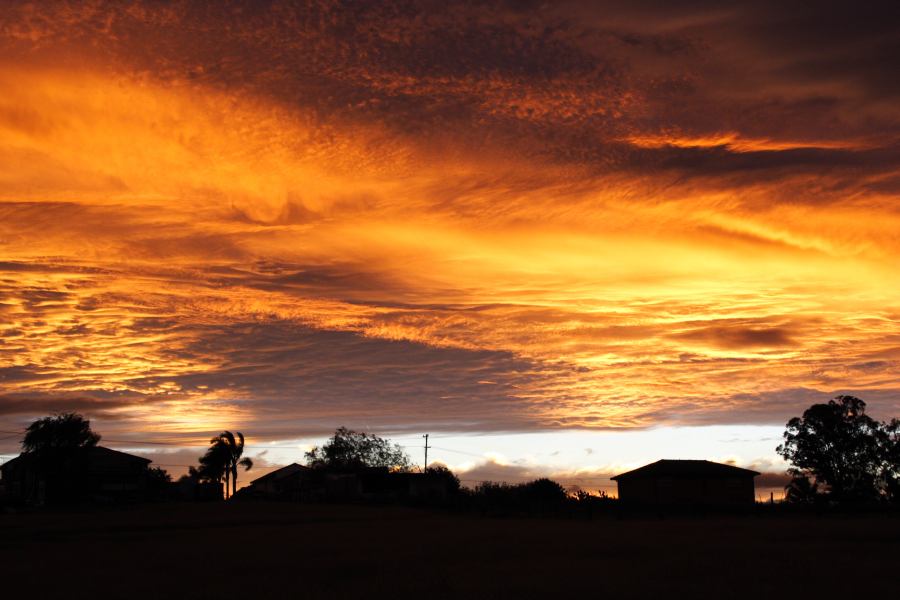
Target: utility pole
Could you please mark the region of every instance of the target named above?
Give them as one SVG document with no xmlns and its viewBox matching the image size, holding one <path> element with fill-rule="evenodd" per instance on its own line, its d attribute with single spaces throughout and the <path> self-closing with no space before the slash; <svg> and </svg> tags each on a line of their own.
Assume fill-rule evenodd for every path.
<svg viewBox="0 0 900 600">
<path fill-rule="evenodd" d="M 424 434 L 423 436 L 425 440 L 424 451 L 425 455 L 424 462 L 423 474 L 427 473 L 428 457 L 428 450 L 430 447 L 428 443 L 429 434 Z"/>
</svg>

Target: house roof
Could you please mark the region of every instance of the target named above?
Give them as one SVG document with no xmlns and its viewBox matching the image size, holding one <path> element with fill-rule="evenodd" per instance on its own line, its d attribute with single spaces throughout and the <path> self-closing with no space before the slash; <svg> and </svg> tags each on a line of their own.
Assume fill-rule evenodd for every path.
<svg viewBox="0 0 900 600">
<path fill-rule="evenodd" d="M 100 446 L 95 446 L 90 451 L 91 457 L 96 457 L 111 458 L 119 460 L 129 460 L 135 462 L 141 462 L 147 464 L 152 463 L 153 460 L 123 452 Z"/>
<path fill-rule="evenodd" d="M 755 477 L 761 473 L 731 465 L 702 460 L 673 460 L 663 459 L 628 472 L 622 473 L 611 478 L 613 480 L 647 477 L 703 478 L 730 477 L 738 476 Z"/>
<path fill-rule="evenodd" d="M 4 470 L 10 466 L 20 462 L 20 458 L 21 454 L 5 462 L 1 465 L 0 466 L 0 471 Z"/>
<path fill-rule="evenodd" d="M 292 463 L 284 467 L 275 470 L 251 481 L 251 485 L 284 478 L 299 472 L 310 471 L 310 468 L 296 463 Z"/>
<path fill-rule="evenodd" d="M 95 446 L 89 449 L 89 457 L 93 458 L 110 459 L 122 461 L 130 461 L 136 463 L 150 464 L 152 460 L 123 452 L 100 446 Z M 25 452 L 0 465 L 0 470 L 4 469 L 14 464 L 25 461 L 30 457 Z"/>
</svg>

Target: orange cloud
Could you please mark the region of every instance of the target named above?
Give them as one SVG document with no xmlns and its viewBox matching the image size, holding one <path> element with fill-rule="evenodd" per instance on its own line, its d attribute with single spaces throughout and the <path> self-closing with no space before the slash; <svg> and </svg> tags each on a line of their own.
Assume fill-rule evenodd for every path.
<svg viewBox="0 0 900 600">
<path fill-rule="evenodd" d="M 621 32 L 595 27 L 589 13 L 576 26 L 554 9 L 532 19 L 498 8 L 469 21 L 447 12 L 426 23 L 371 9 L 321 5 L 335 29 L 307 23 L 286 4 L 255 12 L 238 2 L 212 16 L 136 5 L 99 21 L 90 9 L 74 6 L 43 16 L 23 5 L 3 16 L 0 36 L 0 308 L 0 391 L 16 419 L 67 403 L 131 426 L 187 436 L 247 421 L 269 436 L 331 428 L 342 415 L 363 415 L 389 428 L 415 423 L 486 430 L 571 427 L 622 428 L 686 422 L 778 422 L 816 393 L 855 388 L 889 409 L 899 401 L 897 339 L 900 321 L 896 115 L 859 83 L 841 81 L 827 103 L 772 76 L 755 94 L 697 57 L 703 39 L 732 53 L 715 28 L 659 33 L 622 14 Z M 741 29 L 739 37 L 765 65 L 774 60 Z"/>
</svg>

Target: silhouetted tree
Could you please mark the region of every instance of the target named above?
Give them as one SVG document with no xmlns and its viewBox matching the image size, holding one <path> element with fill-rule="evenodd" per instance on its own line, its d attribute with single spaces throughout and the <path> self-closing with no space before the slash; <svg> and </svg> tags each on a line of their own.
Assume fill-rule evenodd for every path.
<svg viewBox="0 0 900 600">
<path fill-rule="evenodd" d="M 201 501 L 207 501 L 222 500 L 221 472 L 219 478 L 209 477 L 203 471 L 203 465 L 199 468 L 189 467 L 188 473 L 180 477 L 175 488 L 175 495 L 179 498 L 184 500 Z"/>
<path fill-rule="evenodd" d="M 221 441 L 218 437 L 211 439 L 209 447 L 199 461 L 199 467 L 196 471 L 199 481 L 204 482 L 210 482 L 220 484 L 224 478 L 227 478 L 230 472 L 230 465 L 231 455 L 229 449 Z M 225 484 L 225 491 L 228 492 L 228 480 L 226 479 Z"/>
<path fill-rule="evenodd" d="M 76 413 L 63 413 L 35 420 L 26 430 L 22 443 L 22 451 L 34 456 L 49 455 L 59 451 L 65 453 L 80 449 L 96 446 L 101 437 L 90 429 L 90 422 L 81 415 Z"/>
<path fill-rule="evenodd" d="M 341 470 L 350 470 L 367 467 L 383 467 L 395 471 L 409 471 L 411 464 L 409 458 L 400 446 L 372 434 L 356 432 L 341 426 L 335 433 L 322 447 L 315 447 L 305 454 L 309 466 L 316 468 L 325 468 Z"/>
<path fill-rule="evenodd" d="M 573 492 L 569 492 L 569 501 L 572 507 L 577 510 L 579 514 L 589 519 L 593 519 L 594 515 L 599 512 L 611 510 L 617 503 L 617 499 L 611 498 L 605 490 L 598 490 L 596 494 L 592 494 L 588 491 L 579 488 Z"/>
<path fill-rule="evenodd" d="M 449 468 L 444 465 L 437 464 L 428 467 L 425 472 L 426 477 L 430 479 L 442 480 L 446 481 L 447 494 L 454 495 L 460 490 L 460 480 Z"/>
<path fill-rule="evenodd" d="M 799 475 L 793 477 L 787 486 L 785 486 L 785 501 L 793 503 L 812 503 L 817 501 L 823 497 L 819 490 L 818 484 L 805 475 Z"/>
<path fill-rule="evenodd" d="M 160 467 L 148 467 L 147 472 L 149 480 L 153 482 L 153 484 L 169 484 L 172 480 L 170 474 L 164 469 Z"/>
<path fill-rule="evenodd" d="M 542 478 L 530 482 L 515 484 L 489 482 L 481 482 L 472 490 L 463 490 L 463 499 L 470 508 L 475 508 L 486 514 L 511 514 L 516 513 L 539 514 L 554 514 L 565 508 L 570 499 L 565 489 L 558 483 L 546 478 Z"/>
<path fill-rule="evenodd" d="M 33 461 L 37 470 L 46 483 L 46 493 L 48 501 L 55 502 L 76 500 L 84 483 L 83 479 L 87 451 L 96 445 L 101 436 L 90 429 L 90 421 L 76 413 L 64 413 L 35 420 L 27 429 L 22 442 L 23 453 Z"/>
<path fill-rule="evenodd" d="M 172 479 L 169 473 L 160 467 L 148 467 L 147 472 L 147 496 L 152 499 L 159 499 L 165 497 L 169 492 L 169 487 Z"/>
<path fill-rule="evenodd" d="M 883 434 L 880 438 L 882 449 L 881 453 L 884 463 L 884 470 L 885 488 L 888 498 L 894 502 L 900 502 L 900 419 L 893 418 L 889 423 L 883 424 Z"/>
<path fill-rule="evenodd" d="M 180 482 L 185 481 L 189 481 L 200 482 L 203 478 L 201 473 L 199 469 L 193 466 L 189 466 L 187 474 L 181 476 L 178 481 Z"/>
<path fill-rule="evenodd" d="M 541 507 L 548 507 L 564 503 L 569 496 L 563 486 L 556 482 L 547 478 L 542 478 L 523 484 L 519 486 L 521 496 L 526 502 L 537 505 Z"/>
<path fill-rule="evenodd" d="M 242 458 L 245 442 L 244 436 L 241 432 L 237 432 L 236 436 L 229 431 L 223 431 L 218 437 L 213 439 L 211 443 L 223 445 L 227 451 L 228 457 L 225 474 L 226 484 L 226 496 L 228 496 L 228 481 L 230 475 L 231 485 L 231 495 L 236 493 L 238 474 L 238 466 L 243 466 L 245 470 L 251 469 L 253 465 L 252 459 L 245 457 Z"/>
<path fill-rule="evenodd" d="M 896 497 L 900 465 L 897 460 L 898 426 L 895 420 L 888 424 L 875 421 L 865 414 L 865 402 L 853 396 L 839 396 L 825 404 L 814 404 L 799 417 L 788 421 L 783 443 L 775 450 L 793 465 L 788 472 L 795 478 L 787 488 L 788 499 L 808 501 L 823 487 L 829 498 L 839 501 L 868 501 Z"/>
</svg>

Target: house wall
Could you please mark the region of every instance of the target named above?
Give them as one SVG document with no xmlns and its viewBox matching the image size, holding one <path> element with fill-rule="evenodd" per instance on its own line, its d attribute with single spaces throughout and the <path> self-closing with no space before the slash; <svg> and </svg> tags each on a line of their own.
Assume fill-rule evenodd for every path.
<svg viewBox="0 0 900 600">
<path fill-rule="evenodd" d="M 64 493 L 67 501 L 110 500 L 139 500 L 145 495 L 147 484 L 146 461 L 113 454 L 94 452 L 88 456 L 86 462 L 78 463 L 78 469 L 66 471 L 57 482 L 56 494 Z M 32 462 L 20 458 L 14 462 L 10 461 L 2 469 L 5 493 L 10 501 L 39 505 L 51 500 L 47 495 L 53 493 L 53 484 L 37 472 Z"/>
<path fill-rule="evenodd" d="M 354 474 L 327 474 L 325 480 L 325 496 L 330 501 L 351 501 L 359 499 L 362 494 L 362 484 L 359 477 Z"/>
<path fill-rule="evenodd" d="M 85 476 L 87 483 L 87 488 L 92 496 L 99 498 L 139 499 L 146 492 L 147 482 L 146 463 L 138 460 L 131 460 L 127 458 L 114 455 L 96 453 L 91 456 Z"/>
<path fill-rule="evenodd" d="M 8 464 L 2 470 L 3 488 L 5 499 L 14 502 L 27 502 L 41 506 L 46 500 L 46 485 L 43 479 L 39 478 L 33 470 L 20 463 Z"/>
<path fill-rule="evenodd" d="M 751 504 L 756 500 L 753 477 L 706 478 L 640 477 L 623 479 L 618 481 L 619 498 L 623 501 L 644 504 Z"/>
</svg>

